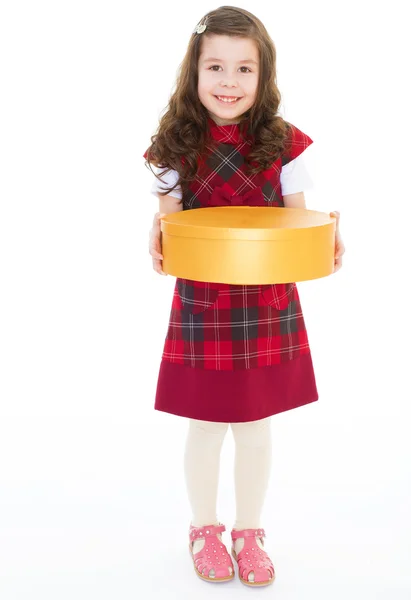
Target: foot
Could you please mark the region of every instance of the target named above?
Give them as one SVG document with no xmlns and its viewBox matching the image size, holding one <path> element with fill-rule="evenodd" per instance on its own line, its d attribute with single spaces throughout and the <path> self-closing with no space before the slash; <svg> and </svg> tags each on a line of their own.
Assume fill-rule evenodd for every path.
<svg viewBox="0 0 411 600">
<path fill-rule="evenodd" d="M 191 542 L 192 551 L 193 555 L 201 551 L 205 545 L 206 541 L 203 537 L 203 539 L 197 539 Z M 208 577 L 213 578 L 215 577 L 215 570 L 211 569 L 208 574 Z M 216 534 L 216 536 L 223 546 L 222 535 L 223 534 L 220 533 Z M 231 577 L 233 573 L 233 568 L 229 565 L 228 569 Z M 215 521 L 212 525 L 217 526 L 221 524 Z M 195 525 L 195 527 L 200 527 L 200 525 Z M 203 527 L 206 528 L 205 524 Z"/>
<path fill-rule="evenodd" d="M 275 576 L 274 567 L 272 563 L 264 549 L 263 537 L 265 536 L 264 530 L 258 528 L 254 530 L 250 529 L 237 530 L 233 528 L 232 532 L 233 548 L 236 555 L 239 568 L 243 577 L 246 575 L 246 581 L 253 584 L 261 584 L 273 582 Z M 249 571 L 247 576 L 248 569 L 253 566 L 253 562 L 258 571 L 257 579 L 254 570 Z M 246 539 L 243 537 L 237 537 L 237 531 L 246 535 Z M 244 553 L 240 556 L 240 552 L 244 549 Z"/>
</svg>

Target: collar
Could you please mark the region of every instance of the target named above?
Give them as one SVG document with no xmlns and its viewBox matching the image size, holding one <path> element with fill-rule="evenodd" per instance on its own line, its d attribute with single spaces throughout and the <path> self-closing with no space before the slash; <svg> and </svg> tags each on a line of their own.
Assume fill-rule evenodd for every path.
<svg viewBox="0 0 411 600">
<path fill-rule="evenodd" d="M 228 144 L 237 144 L 242 140 L 240 132 L 240 124 L 218 125 L 215 122 L 211 117 L 208 117 L 208 123 L 211 136 L 218 142 Z M 247 131 L 247 125 L 246 127 L 245 134 Z"/>
</svg>

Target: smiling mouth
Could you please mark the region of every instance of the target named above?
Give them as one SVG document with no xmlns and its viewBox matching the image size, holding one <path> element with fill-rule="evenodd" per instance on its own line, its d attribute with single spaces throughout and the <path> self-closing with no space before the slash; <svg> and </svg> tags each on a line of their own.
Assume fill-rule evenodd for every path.
<svg viewBox="0 0 411 600">
<path fill-rule="evenodd" d="M 241 98 L 242 97 L 238 97 L 218 96 L 214 96 L 219 102 L 221 104 L 225 104 L 232 105 L 237 103 Z"/>
</svg>

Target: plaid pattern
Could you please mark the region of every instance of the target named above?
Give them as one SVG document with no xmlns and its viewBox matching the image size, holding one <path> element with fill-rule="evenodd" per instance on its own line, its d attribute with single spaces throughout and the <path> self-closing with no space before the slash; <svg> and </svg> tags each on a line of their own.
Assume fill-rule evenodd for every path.
<svg viewBox="0 0 411 600">
<path fill-rule="evenodd" d="M 305 325 L 296 284 L 292 283 L 255 286 L 207 283 L 177 278 L 163 355 L 164 360 L 201 369 L 226 370 L 250 369 L 278 364 L 295 358 L 310 351 Z M 291 124 L 289 129 L 292 142 L 290 151 L 277 159 L 270 169 L 250 177 L 244 173 L 244 160 L 251 148 L 251 140 L 239 138 L 237 125 L 219 126 L 210 120 L 210 134 L 219 142 L 216 150 L 207 152 L 200 165 L 200 170 L 183 199 L 183 210 L 210 206 L 210 197 L 215 187 L 222 187 L 232 195 L 243 195 L 258 186 L 262 189 L 262 206 L 284 206 L 281 192 L 280 175 L 282 166 L 295 158 L 312 143 L 311 138 Z"/>
<path fill-rule="evenodd" d="M 278 286 L 228 286 L 218 289 L 212 288 L 209 283 L 200 288 L 197 282 L 177 279 L 173 300 L 168 331 L 163 354 L 163 359 L 176 363 L 204 369 L 229 370 L 246 369 L 267 366 L 290 360 L 310 350 L 297 290 L 294 283 L 285 284 L 286 290 L 282 295 L 278 295 Z"/>
</svg>

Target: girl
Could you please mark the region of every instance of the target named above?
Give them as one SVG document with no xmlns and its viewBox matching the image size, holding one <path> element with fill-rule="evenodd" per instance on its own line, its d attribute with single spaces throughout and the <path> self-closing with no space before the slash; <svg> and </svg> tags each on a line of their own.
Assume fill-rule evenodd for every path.
<svg viewBox="0 0 411 600">
<path fill-rule="evenodd" d="M 274 565 L 262 545 L 265 534 L 260 519 L 271 466 L 271 416 L 316 401 L 318 396 L 308 340 L 296 283 L 254 286 L 205 283 L 177 278 L 157 386 L 155 409 L 188 418 L 189 424 L 184 463 L 185 475 L 192 516 L 189 531 L 189 546 L 196 573 L 204 580 L 218 582 L 231 580 L 234 576 L 233 563 L 220 534 L 226 529 L 217 518 L 216 507 L 220 453 L 225 435 L 230 424 L 235 438 L 235 471 L 236 521 L 231 532 L 232 544 L 231 552 L 238 565 L 240 580 L 247 585 L 267 585 L 275 581 Z M 169 106 L 143 157 L 162 172 L 154 175 L 167 187 L 154 186 L 160 202 L 160 212 L 155 215 L 150 237 L 150 250 L 155 271 L 163 273 L 159 216 L 176 211 L 230 204 L 248 204 L 279 207 L 305 207 L 304 190 L 311 181 L 300 157 L 313 142 L 310 137 L 277 114 L 281 97 L 276 84 L 276 54 L 274 45 L 261 21 L 244 9 L 224 6 L 207 13 L 193 32 Z M 337 229 L 335 247 L 335 270 L 339 270 L 344 249 L 339 232 L 339 215 L 336 211 Z"/>
</svg>

